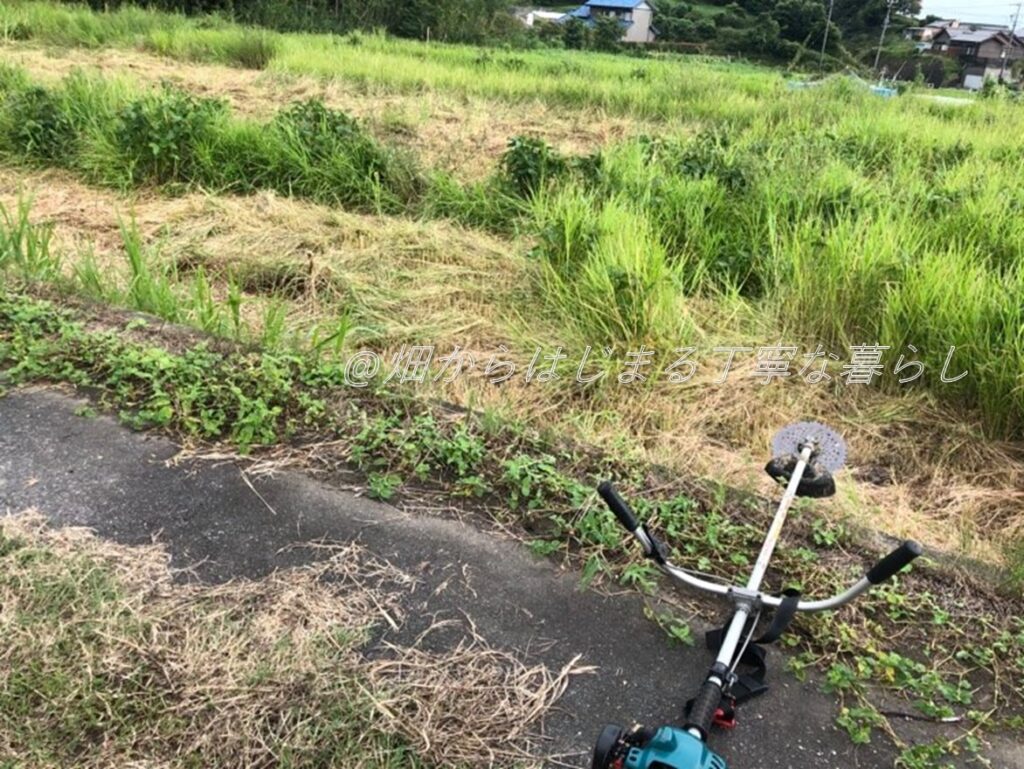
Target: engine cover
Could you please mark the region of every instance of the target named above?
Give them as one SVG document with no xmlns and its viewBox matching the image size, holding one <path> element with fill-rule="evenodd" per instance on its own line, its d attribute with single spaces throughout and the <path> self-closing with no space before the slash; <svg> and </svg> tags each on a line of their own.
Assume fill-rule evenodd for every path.
<svg viewBox="0 0 1024 769">
<path fill-rule="evenodd" d="M 726 762 L 722 757 L 708 749 L 704 742 L 685 731 L 671 726 L 661 726 L 652 738 L 640 747 L 630 747 L 623 763 L 623 769 L 728 769 Z"/>
</svg>

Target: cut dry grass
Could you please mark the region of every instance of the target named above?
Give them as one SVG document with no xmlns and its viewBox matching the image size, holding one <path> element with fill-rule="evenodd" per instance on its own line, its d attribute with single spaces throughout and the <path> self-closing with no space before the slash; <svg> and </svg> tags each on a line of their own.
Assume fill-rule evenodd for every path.
<svg viewBox="0 0 1024 769">
<path fill-rule="evenodd" d="M 56 49 L 9 43 L 0 46 L 6 61 L 23 67 L 40 82 L 55 85 L 74 70 L 101 73 L 106 77 L 126 77 L 144 84 L 171 82 L 201 96 L 225 98 L 237 115 L 260 120 L 273 113 L 283 104 L 319 96 L 329 106 L 366 121 L 377 138 L 413 150 L 427 167 L 445 170 L 464 180 L 481 180 L 492 172 L 512 135 L 537 135 L 567 154 L 587 154 L 609 143 L 656 130 L 651 122 L 589 109 L 561 109 L 541 103 L 513 105 L 503 101 L 459 96 L 436 91 L 408 94 L 337 79 L 238 69 L 221 65 L 182 62 L 128 49 Z"/>
<path fill-rule="evenodd" d="M 791 381 L 766 387 L 751 376 L 753 364 L 738 365 L 724 384 L 715 384 L 722 360 L 711 361 L 689 384 L 622 388 L 613 383 L 583 392 L 566 384 L 573 371 L 549 385 L 523 383 L 521 375 L 496 388 L 481 374 L 487 358 L 505 344 L 523 371 L 536 346 L 572 345 L 578 341 L 562 332 L 564 319 L 536 313 L 524 317 L 524 308 L 535 307 L 536 264 L 523 255 L 527 245 L 442 223 L 352 214 L 267 193 L 248 197 L 189 195 L 171 199 L 143 191 L 130 199 L 85 186 L 63 173 L 0 170 L 0 202 L 13 211 L 21 191 L 33 196 L 32 219 L 53 222 L 55 243 L 66 253 L 65 266 L 70 270 L 77 255 L 91 252 L 107 276 L 124 275 L 127 270 L 118 222 L 133 215 L 145 242 L 184 274 L 202 266 L 222 298 L 226 293 L 226 276 L 235 274 L 246 291 L 246 321 L 258 326 L 262 302 L 282 302 L 291 325 L 307 330 L 344 312 L 353 326 L 347 344 L 372 346 L 388 361 L 405 344 L 423 342 L 445 352 L 457 346 L 476 356 L 477 368 L 451 383 L 436 383 L 429 392 L 445 400 L 486 410 L 500 418 L 533 420 L 594 445 L 619 447 L 684 474 L 716 477 L 736 486 L 767 491 L 770 483 L 761 470 L 773 432 L 782 424 L 811 417 L 835 424 L 851 444 L 851 465 L 840 510 L 865 525 L 989 561 L 1000 562 L 1006 539 L 1017 536 L 1024 522 L 1024 458 L 1016 444 L 982 439 L 981 426 L 922 393 L 896 395 Z M 723 317 L 721 306 L 691 298 L 690 311 L 704 327 L 720 329 L 702 345 L 747 344 L 772 332 L 753 317 Z M 743 338 L 725 336 L 729 328 L 746 330 Z"/>
<path fill-rule="evenodd" d="M 142 238 L 164 262 L 174 264 L 183 275 L 202 266 L 222 293 L 229 275 L 251 294 L 250 311 L 255 313 L 261 301 L 285 299 L 290 324 L 303 328 L 333 314 L 348 312 L 355 325 L 351 340 L 386 348 L 419 341 L 441 345 L 457 340 L 465 348 L 489 351 L 510 340 L 502 318 L 509 318 L 517 296 L 531 283 L 532 264 L 508 242 L 451 224 L 352 214 L 267 193 L 248 197 L 220 197 L 192 194 L 172 199 L 145 193 L 128 199 L 83 185 L 62 172 L 27 173 L 0 169 L 0 204 L 13 211 L 22 192 L 31 198 L 33 220 L 53 222 L 54 245 L 62 250 L 91 253 L 102 272 L 113 280 L 128 276 L 119 223 L 134 220 Z"/>
<path fill-rule="evenodd" d="M 499 765 L 514 760 L 532 763 L 533 751 L 522 748 L 534 742 L 536 725 L 564 693 L 571 673 L 592 672 L 592 668 L 578 666 L 579 657 L 574 658 L 556 677 L 543 665 L 525 666 L 509 654 L 492 649 L 473 629 L 472 635 L 441 654 L 386 644 L 387 657 L 369 662 L 367 675 L 379 687 L 374 696 L 374 706 L 389 727 L 409 741 L 420 755 L 434 756 L 440 764 Z"/>
<path fill-rule="evenodd" d="M 313 566 L 275 573 L 263 579 L 212 586 L 177 582 L 166 552 L 159 546 L 125 547 L 101 540 L 82 529 L 50 529 L 36 512 L 0 519 L 0 627 L 5 638 L 0 667 L 0 763 L 35 767 L 348 766 L 488 766 L 535 761 L 539 720 L 564 691 L 576 660 L 557 673 L 491 647 L 470 628 L 454 650 L 437 652 L 388 644 L 371 662 L 359 652 L 375 625 L 398 626 L 402 618 L 402 595 L 415 587 L 414 579 L 353 545 L 332 548 Z"/>
</svg>

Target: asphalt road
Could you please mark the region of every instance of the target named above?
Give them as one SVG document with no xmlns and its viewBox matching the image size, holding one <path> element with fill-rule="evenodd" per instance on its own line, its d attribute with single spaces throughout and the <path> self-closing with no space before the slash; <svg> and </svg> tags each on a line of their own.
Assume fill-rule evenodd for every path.
<svg viewBox="0 0 1024 769">
<path fill-rule="evenodd" d="M 414 635 L 427 618 L 468 615 L 492 645 L 517 650 L 558 668 L 578 654 L 599 672 L 575 677 L 559 707 L 546 721 L 556 751 L 575 753 L 574 764 L 585 767 L 594 737 L 605 722 L 657 724 L 675 720 L 711 661 L 704 648 L 674 645 L 643 615 L 640 600 L 634 595 L 605 596 L 579 588 L 579 578 L 511 541 L 456 521 L 409 515 L 289 471 L 253 482 L 257 495 L 232 462 L 168 464 L 179 448 L 163 437 L 129 431 L 109 417 L 86 418 L 75 414 L 84 401 L 50 390 L 21 390 L 0 397 L 0 513 L 37 508 L 58 525 L 89 525 L 101 536 L 127 544 L 163 541 L 178 567 L 192 566 L 201 579 L 213 582 L 239 577 L 255 577 L 317 557 L 315 551 L 283 547 L 312 540 L 360 541 L 375 554 L 420 577 L 426 586 L 408 597 L 411 622 L 402 632 Z M 857 747 L 833 724 L 838 704 L 812 683 L 800 683 L 784 671 L 780 652 L 771 650 L 770 693 L 742 708 L 739 728 L 714 734 L 711 745 L 727 759 L 732 769 L 879 769 L 893 766 L 895 750 L 880 738 Z M 1024 767 L 1020 746 L 996 743 L 990 755 L 996 767 Z M 910 724 L 911 738 L 930 739 L 941 735 L 943 726 Z"/>
</svg>

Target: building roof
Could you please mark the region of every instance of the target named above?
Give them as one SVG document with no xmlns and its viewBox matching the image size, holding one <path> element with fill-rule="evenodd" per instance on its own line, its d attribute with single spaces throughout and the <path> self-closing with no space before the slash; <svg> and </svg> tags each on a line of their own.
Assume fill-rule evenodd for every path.
<svg viewBox="0 0 1024 769">
<path fill-rule="evenodd" d="M 571 18 L 576 18 L 582 20 L 589 26 L 594 26 L 596 22 L 590 12 L 590 9 L 586 6 L 581 6 L 567 14 L 559 21 L 565 21 Z M 623 29 L 627 29 L 634 24 L 633 20 L 618 19 L 617 21 Z M 603 6 L 594 6 L 599 8 Z"/>
<path fill-rule="evenodd" d="M 565 14 L 564 12 L 556 11 L 535 10 L 530 12 L 536 19 L 547 20 L 557 20 L 562 18 Z"/>
<path fill-rule="evenodd" d="M 970 22 L 964 22 L 957 19 L 946 19 L 942 20 L 937 20 L 929 23 L 925 28 L 935 28 L 939 29 L 954 28 L 984 29 L 995 30 L 1008 31 L 1008 27 L 1004 25 L 982 23 Z"/>
<path fill-rule="evenodd" d="M 962 44 L 971 44 L 982 43 L 994 38 L 1008 38 L 1007 29 L 980 28 L 959 26 L 961 27 L 947 27 L 938 34 L 948 36 L 951 43 Z"/>
<path fill-rule="evenodd" d="M 650 0 L 588 0 L 584 4 L 569 12 L 563 17 L 563 21 L 573 18 L 584 20 L 590 25 L 594 23 L 591 9 L 604 10 L 631 10 L 645 4 L 652 8 Z M 619 19 L 620 24 L 625 28 L 631 27 L 634 21 Z"/>
<path fill-rule="evenodd" d="M 595 8 L 609 8 L 614 9 L 629 10 L 645 3 L 647 0 L 588 0 L 584 5 Z"/>
</svg>

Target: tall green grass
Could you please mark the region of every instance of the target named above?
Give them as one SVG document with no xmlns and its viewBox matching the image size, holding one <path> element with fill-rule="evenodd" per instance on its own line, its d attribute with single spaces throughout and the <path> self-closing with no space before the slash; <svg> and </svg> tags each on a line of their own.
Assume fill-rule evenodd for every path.
<svg viewBox="0 0 1024 769">
<path fill-rule="evenodd" d="M 280 45 L 280 36 L 269 31 L 231 28 L 196 29 L 186 27 L 153 30 L 144 37 L 143 48 L 157 54 L 181 60 L 222 63 L 245 68 L 261 70 L 267 68 L 278 52 Z"/>
<path fill-rule="evenodd" d="M 121 45 L 139 47 L 157 54 L 183 60 L 221 63 L 253 69 L 265 69 L 280 50 L 280 36 L 273 32 L 238 26 L 216 16 L 191 17 L 125 5 L 107 13 L 98 13 L 83 7 L 14 1 L 0 8 L 0 33 L 6 32 L 5 37 L 21 40 L 33 40 L 58 46 L 96 48 Z"/>
<path fill-rule="evenodd" d="M 689 320 L 678 290 L 679 267 L 671 264 L 650 220 L 626 197 L 601 202 L 575 191 L 563 191 L 535 199 L 536 216 L 544 228 L 547 265 L 544 274 L 545 295 L 562 315 L 559 319 L 565 327 L 572 328 L 581 344 L 600 345 L 619 345 L 631 349 L 647 343 L 677 343 L 694 335 L 695 329 Z"/>
<path fill-rule="evenodd" d="M 364 211 L 400 212 L 421 194 L 422 178 L 412 159 L 375 141 L 357 121 L 314 100 L 285 107 L 269 123 L 261 124 L 233 117 L 223 101 L 198 97 L 170 86 L 139 89 L 130 82 L 75 73 L 53 90 L 31 85 L 17 69 L 0 67 L 0 157 L 12 161 L 61 166 L 81 173 L 91 182 L 125 189 L 141 184 L 183 185 L 238 192 L 269 189 Z"/>
<path fill-rule="evenodd" d="M 889 374 L 880 386 L 899 388 L 892 369 L 900 356 L 925 363 L 921 385 L 947 399 L 975 406 L 994 435 L 1020 436 L 1024 430 L 1024 282 L 1024 175 L 1024 138 L 1012 132 L 975 132 L 971 126 L 1020 120 L 1019 107 L 971 108 L 963 122 L 922 119 L 917 104 L 885 103 L 858 92 L 828 89 L 816 94 L 801 94 L 745 124 L 723 123 L 690 137 L 639 138 L 603 151 L 597 174 L 554 179 L 545 193 L 534 197 L 534 218 L 555 286 L 572 322 L 588 321 L 592 339 L 670 338 L 686 327 L 678 304 L 673 319 L 648 292 L 639 297 L 619 284 L 601 302 L 587 294 L 595 285 L 585 267 L 612 263 L 608 253 L 596 258 L 607 235 L 601 218 L 628 200 L 629 217 L 620 218 L 613 252 L 633 266 L 614 265 L 617 274 L 643 275 L 634 257 L 638 242 L 648 255 L 645 268 L 672 281 L 679 293 L 727 303 L 738 297 L 786 342 L 814 350 L 819 343 L 846 361 L 854 345 L 888 345 L 884 360 Z M 613 334 L 592 323 L 593 308 L 617 320 L 622 296 L 649 325 L 620 323 Z M 956 348 L 946 376 L 969 375 L 953 383 L 940 381 L 951 348 Z"/>
<path fill-rule="evenodd" d="M 19 28 L 19 39 L 28 39 L 64 47 L 81 47 L 96 48 L 115 45 L 134 45 L 151 33 L 177 27 L 197 28 L 200 24 L 178 15 L 152 12 L 139 7 L 122 6 L 112 13 L 97 13 L 84 6 L 60 5 L 14 0 L 0 6 L 0 28 L 9 30 Z M 207 26 L 212 20 L 204 20 L 200 23 Z"/>
<path fill-rule="evenodd" d="M 11 211 L 0 205 L 0 281 L 7 275 L 24 283 L 51 282 L 60 279 L 62 266 L 61 254 L 51 248 L 52 226 L 48 224 L 34 225 L 29 218 L 30 202 L 22 199 L 15 210 Z"/>
<path fill-rule="evenodd" d="M 612 55 L 564 51 L 490 51 L 467 45 L 429 44 L 364 34 L 342 36 L 259 32 L 215 17 L 191 17 L 123 7 L 109 13 L 97 13 L 81 7 L 14 0 L 0 7 L 0 28 L 17 28 L 31 40 L 63 46 L 137 46 L 175 58 L 266 68 L 273 71 L 342 79 L 371 88 L 414 93 L 427 89 L 487 98 L 545 103 L 570 108 L 584 107 L 634 117 L 698 119 L 721 116 L 726 110 L 753 118 L 765 93 L 779 91 L 782 80 L 768 69 L 727 65 L 720 61 L 667 57 L 642 60 Z"/>
</svg>

